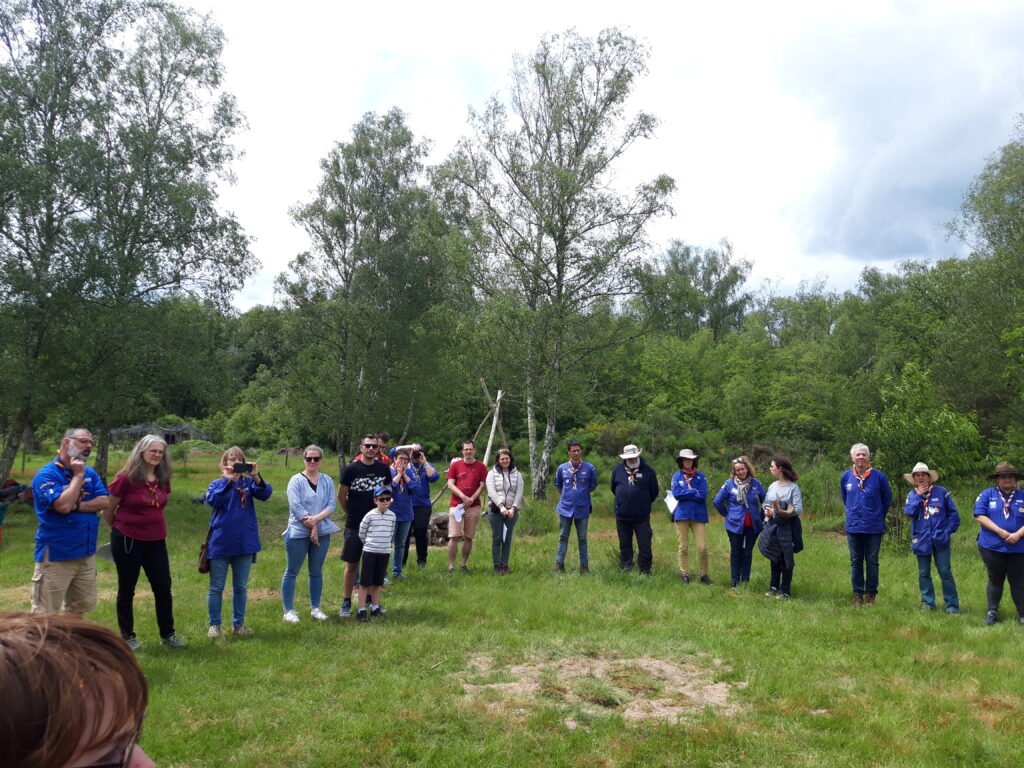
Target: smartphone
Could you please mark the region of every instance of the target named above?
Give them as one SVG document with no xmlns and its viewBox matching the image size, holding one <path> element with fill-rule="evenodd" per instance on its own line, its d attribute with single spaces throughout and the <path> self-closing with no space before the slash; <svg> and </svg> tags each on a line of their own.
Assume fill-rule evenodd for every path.
<svg viewBox="0 0 1024 768">
<path fill-rule="evenodd" d="M 233 466 L 233 472 L 237 474 L 246 474 L 251 473 L 253 468 L 253 464 L 249 463 L 235 463 Z"/>
</svg>

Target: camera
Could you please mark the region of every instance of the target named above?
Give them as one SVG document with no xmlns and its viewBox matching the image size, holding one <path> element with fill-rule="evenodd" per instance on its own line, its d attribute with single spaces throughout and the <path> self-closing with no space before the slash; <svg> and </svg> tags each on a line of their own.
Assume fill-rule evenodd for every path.
<svg viewBox="0 0 1024 768">
<path fill-rule="evenodd" d="M 253 464 L 249 463 L 235 463 L 233 466 L 233 472 L 237 474 L 246 474 L 251 473 L 253 468 Z"/>
<path fill-rule="evenodd" d="M 413 451 L 411 455 L 411 457 L 415 460 L 419 460 L 423 458 L 423 452 L 421 451 Z"/>
</svg>

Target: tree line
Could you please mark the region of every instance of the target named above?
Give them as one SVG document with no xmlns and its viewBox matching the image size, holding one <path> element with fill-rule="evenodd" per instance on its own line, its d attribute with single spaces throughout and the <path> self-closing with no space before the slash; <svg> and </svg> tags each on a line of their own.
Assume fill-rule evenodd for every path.
<svg viewBox="0 0 1024 768">
<path fill-rule="evenodd" d="M 857 285 L 840 293 L 810 278 L 791 296 L 749 284 L 750 266 L 725 240 L 710 249 L 675 240 L 660 250 L 647 239 L 647 224 L 670 213 L 675 181 L 662 174 L 625 191 L 615 181 L 633 146 L 656 133 L 657 118 L 630 105 L 633 88 L 646 71 L 648 50 L 616 28 L 590 38 L 571 31 L 543 38 L 533 52 L 515 60 L 509 88 L 471 113 L 467 134 L 443 162 L 428 165 L 429 141 L 413 134 L 401 109 L 365 116 L 325 154 L 315 195 L 290 209 L 310 243 L 277 279 L 275 303 L 238 314 L 229 299 L 257 267 L 238 221 L 218 206 L 216 184 L 230 177 L 234 139 L 245 120 L 221 84 L 223 34 L 210 20 L 163 3 L 0 0 L 0 350 L 5 380 L 0 392 L 0 478 L 7 476 L 26 437 L 56 435 L 71 423 L 92 428 L 102 471 L 112 429 L 133 422 L 187 418 L 205 428 L 215 441 L 269 449 L 315 442 L 350 456 L 364 431 L 386 428 L 401 442 L 415 438 L 431 452 L 450 455 L 488 410 L 478 382 L 505 391 L 501 421 L 541 495 L 566 439 L 580 439 L 588 451 L 612 454 L 631 441 L 658 455 L 688 446 L 710 455 L 780 450 L 800 461 L 844 462 L 851 441 L 867 441 L 886 472 L 901 472 L 918 460 L 968 478 L 993 457 L 1015 459 L 1021 443 L 1022 298 L 1024 128 L 992 157 L 968 189 L 950 235 L 971 244 L 969 257 L 864 270 Z"/>
</svg>

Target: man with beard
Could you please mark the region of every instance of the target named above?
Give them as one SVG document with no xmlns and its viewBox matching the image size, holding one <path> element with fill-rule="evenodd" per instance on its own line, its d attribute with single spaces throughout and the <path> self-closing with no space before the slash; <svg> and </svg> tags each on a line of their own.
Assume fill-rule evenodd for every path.
<svg viewBox="0 0 1024 768">
<path fill-rule="evenodd" d="M 93 445 L 92 434 L 87 430 L 75 427 L 64 434 L 57 457 L 38 471 L 32 481 L 35 510 L 39 521 L 35 539 L 35 568 L 32 580 L 32 613 L 58 613 L 62 608 L 66 614 L 79 617 L 96 607 L 96 579 L 95 556 L 99 523 L 98 514 L 107 507 L 108 491 L 97 473 L 86 464 Z"/>
<path fill-rule="evenodd" d="M 342 606 L 339 613 L 342 618 L 351 617 L 351 600 L 363 548 L 358 532 L 363 517 L 374 508 L 374 490 L 386 485 L 390 488 L 391 476 L 388 466 L 379 460 L 380 443 L 376 434 L 369 434 L 364 436 L 360 444 L 360 455 L 343 471 L 338 488 L 338 503 L 346 513 L 341 559 L 345 562 Z"/>
<path fill-rule="evenodd" d="M 650 523 L 651 506 L 659 494 L 659 484 L 654 470 L 640 458 L 640 448 L 633 444 L 625 446 L 620 457 L 623 461 L 614 467 L 611 477 L 611 490 L 615 496 L 614 505 L 620 552 L 620 565 L 623 570 L 630 570 L 633 566 L 633 536 L 636 536 L 640 573 L 649 577 L 653 563 L 652 544 L 653 533 Z"/>
</svg>

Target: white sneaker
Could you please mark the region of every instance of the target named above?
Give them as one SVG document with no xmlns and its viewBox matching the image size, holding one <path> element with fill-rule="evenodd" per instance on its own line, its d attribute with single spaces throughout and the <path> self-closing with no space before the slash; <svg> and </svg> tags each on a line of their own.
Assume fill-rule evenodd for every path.
<svg viewBox="0 0 1024 768">
<path fill-rule="evenodd" d="M 210 625 L 208 632 L 208 638 L 221 638 L 222 632 L 220 625 Z"/>
<path fill-rule="evenodd" d="M 295 610 L 291 610 L 285 612 L 283 616 L 283 621 L 290 623 L 299 623 L 300 619 L 296 611 Z"/>
<path fill-rule="evenodd" d="M 323 621 L 328 621 L 328 616 L 318 607 L 311 609 L 311 616 L 314 620 Z"/>
</svg>

